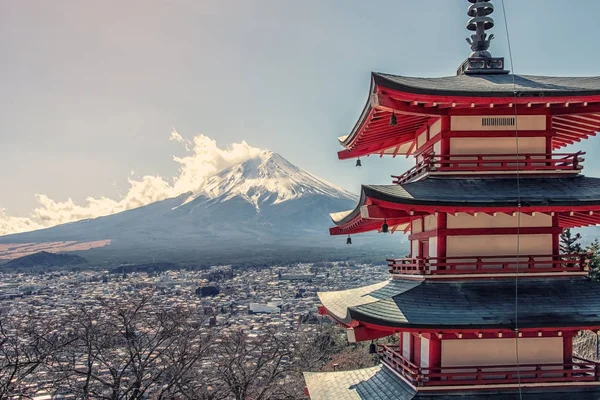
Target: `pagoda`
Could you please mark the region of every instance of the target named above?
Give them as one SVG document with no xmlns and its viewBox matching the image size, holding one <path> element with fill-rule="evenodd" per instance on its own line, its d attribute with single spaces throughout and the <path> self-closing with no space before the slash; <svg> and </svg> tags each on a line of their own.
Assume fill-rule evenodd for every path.
<svg viewBox="0 0 600 400">
<path fill-rule="evenodd" d="M 368 102 L 350 134 L 339 139 L 343 149 L 337 154 L 341 160 L 370 156 L 413 156 L 415 165 L 406 172 L 394 176 L 391 185 L 362 185 L 359 203 L 353 210 L 332 214 L 331 234 L 348 236 L 369 231 L 408 233 L 410 256 L 388 260 L 390 279 L 373 285 L 344 291 L 319 293 L 320 312 L 346 328 L 349 342 L 370 341 L 370 351 L 379 355 L 379 366 L 360 370 L 305 374 L 307 393 L 312 400 L 346 399 L 600 399 L 600 364 L 574 356 L 573 339 L 580 331 L 600 329 L 600 283 L 588 278 L 589 260 L 587 254 L 562 254 L 558 240 L 563 229 L 600 224 L 600 179 L 582 176 L 584 152 L 567 153 L 560 149 L 595 135 L 600 128 L 600 77 L 549 77 L 510 74 L 503 58 L 493 57 L 488 50 L 493 36 L 485 32 L 493 26 L 493 4 L 484 0 L 469 0 L 467 29 L 474 33 L 468 41 L 473 52 L 459 67 L 455 77 L 421 78 L 372 73 Z M 375 345 L 372 341 L 389 336 L 390 345 Z"/>
</svg>

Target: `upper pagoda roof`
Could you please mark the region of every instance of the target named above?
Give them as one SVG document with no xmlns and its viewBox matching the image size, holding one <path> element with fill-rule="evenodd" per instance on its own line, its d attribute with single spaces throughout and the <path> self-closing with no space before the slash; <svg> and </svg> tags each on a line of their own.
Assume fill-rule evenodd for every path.
<svg viewBox="0 0 600 400">
<path fill-rule="evenodd" d="M 366 287 L 341 291 L 318 293 L 320 300 L 331 316 L 349 326 L 352 322 L 366 323 L 388 328 L 459 329 L 514 328 L 515 280 L 510 278 L 491 280 L 425 281 L 395 279 Z M 581 276 L 581 278 L 532 278 L 519 282 L 519 318 L 521 328 L 526 328 L 600 326 L 600 283 Z"/>
<path fill-rule="evenodd" d="M 398 185 L 362 185 L 360 201 L 354 210 L 337 213 L 331 215 L 333 221 L 337 226 L 329 231 L 333 234 L 344 234 L 378 229 L 381 225 L 382 219 L 386 218 L 390 226 L 408 223 L 413 215 L 432 213 L 436 211 L 459 212 L 486 211 L 486 206 L 492 211 L 516 212 L 520 199 L 521 210 L 531 212 L 566 211 L 570 212 L 582 207 L 600 209 L 600 178 L 580 176 L 564 177 L 521 177 L 518 181 L 513 177 L 474 178 L 462 177 L 453 178 L 433 176 L 429 176 L 423 180 Z M 600 215 L 589 215 L 590 222 L 595 222 Z"/>
<path fill-rule="evenodd" d="M 443 117 L 463 115 L 546 115 L 551 118 L 552 126 L 547 128 L 553 132 L 553 148 L 559 148 L 579 141 L 593 135 L 600 130 L 600 77 L 556 77 L 503 74 L 479 75 L 464 75 L 430 78 L 407 77 L 373 72 L 371 76 L 371 86 L 366 104 L 357 122 L 349 134 L 337 138 L 344 149 L 337 154 L 340 159 L 354 158 L 371 154 L 389 155 L 412 154 L 416 136 L 430 128 Z M 393 114 L 395 123 L 390 124 Z"/>
<path fill-rule="evenodd" d="M 538 97 L 581 96 L 600 95 L 600 76 L 590 77 L 557 77 L 507 74 L 477 75 L 462 75 L 442 77 L 426 78 L 400 76 L 373 72 L 372 76 L 375 84 L 391 89 L 407 93 L 443 96 L 452 96 L 461 97 L 465 96 L 484 97 L 514 97 L 516 92 L 517 97 Z"/>
</svg>

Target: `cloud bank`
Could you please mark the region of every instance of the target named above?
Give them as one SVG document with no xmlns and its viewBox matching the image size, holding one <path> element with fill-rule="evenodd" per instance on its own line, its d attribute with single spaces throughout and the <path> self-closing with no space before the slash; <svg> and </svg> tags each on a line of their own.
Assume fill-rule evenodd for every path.
<svg viewBox="0 0 600 400">
<path fill-rule="evenodd" d="M 104 197 L 96 198 L 88 197 L 85 204 L 77 204 L 70 199 L 63 202 L 56 201 L 43 194 L 35 194 L 36 198 L 39 204 L 31 213 L 29 217 L 16 217 L 7 215 L 4 209 L 0 208 L 0 235 L 34 230 L 83 219 L 99 217 L 135 208 L 189 192 L 196 194 L 201 192 L 207 179 L 219 171 L 259 155 L 264 150 L 250 146 L 244 141 L 222 148 L 218 147 L 216 140 L 203 135 L 199 135 L 190 140 L 185 138 L 173 129 L 169 140 L 179 142 L 185 149 L 186 155 L 182 157 L 173 156 L 173 161 L 179 164 L 178 175 L 169 180 L 159 176 L 153 176 L 147 175 L 138 180 L 130 178 L 128 192 L 119 199 Z"/>
</svg>

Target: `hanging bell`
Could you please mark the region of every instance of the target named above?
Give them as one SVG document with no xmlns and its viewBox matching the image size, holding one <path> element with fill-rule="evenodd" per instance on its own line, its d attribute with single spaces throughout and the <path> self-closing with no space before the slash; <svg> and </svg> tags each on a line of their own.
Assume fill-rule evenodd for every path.
<svg viewBox="0 0 600 400">
<path fill-rule="evenodd" d="M 377 354 L 376 347 L 375 343 L 371 343 L 369 346 L 369 354 L 376 354 L 376 352 Z"/>
<path fill-rule="evenodd" d="M 396 117 L 394 112 L 393 112 L 390 118 L 390 120 L 389 125 L 392 126 L 396 126 L 397 124 L 397 117 Z"/>
<path fill-rule="evenodd" d="M 361 161 L 358 157 L 356 163 L 356 167 L 360 167 L 362 166 Z"/>
<path fill-rule="evenodd" d="M 389 231 L 389 227 L 385 219 L 383 225 L 382 223 L 381 232 L 384 233 L 388 233 Z"/>
<path fill-rule="evenodd" d="M 346 241 L 347 246 L 348 244 L 352 244 L 352 240 L 350 236 L 351 235 L 349 235 Z"/>
</svg>

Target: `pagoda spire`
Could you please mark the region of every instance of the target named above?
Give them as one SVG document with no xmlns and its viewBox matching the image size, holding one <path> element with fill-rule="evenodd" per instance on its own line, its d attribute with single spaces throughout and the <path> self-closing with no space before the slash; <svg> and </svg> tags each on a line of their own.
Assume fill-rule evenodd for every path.
<svg viewBox="0 0 600 400">
<path fill-rule="evenodd" d="M 491 58 L 491 54 L 487 51 L 494 37 L 493 33 L 488 36 L 485 31 L 494 27 L 494 20 L 489 16 L 494 12 L 494 7 L 492 3 L 486 0 L 468 0 L 472 3 L 468 8 L 467 15 L 471 17 L 467 23 L 467 29 L 476 32 L 471 37 L 466 39 L 470 45 L 472 52 L 470 57 L 474 57 Z"/>
<path fill-rule="evenodd" d="M 466 39 L 469 44 L 472 51 L 468 58 L 461 65 L 457 71 L 457 75 L 466 74 L 505 74 L 510 71 L 504 70 L 504 58 L 493 57 L 488 50 L 490 46 L 491 42 L 494 38 L 493 34 L 487 34 L 486 31 L 494 27 L 494 21 L 490 16 L 494 11 L 494 5 L 488 0 L 467 0 L 471 3 L 467 10 L 467 14 L 470 18 L 467 23 L 466 28 L 470 31 L 474 32 L 470 37 Z"/>
</svg>

